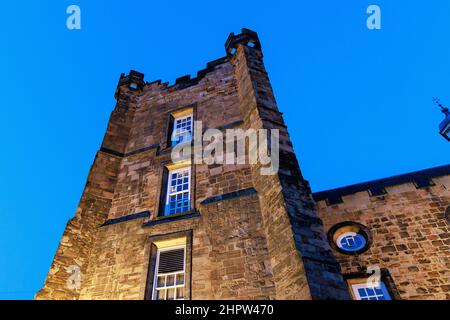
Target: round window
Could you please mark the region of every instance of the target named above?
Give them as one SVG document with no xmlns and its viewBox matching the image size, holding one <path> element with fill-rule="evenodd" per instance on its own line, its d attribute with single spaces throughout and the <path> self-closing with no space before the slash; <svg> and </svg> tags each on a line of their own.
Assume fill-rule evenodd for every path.
<svg viewBox="0 0 450 320">
<path fill-rule="evenodd" d="M 328 239 L 332 248 L 343 254 L 349 254 L 351 255 L 360 254 L 366 251 L 370 246 L 371 242 L 370 233 L 368 229 L 364 226 L 358 223 L 352 222 L 344 222 L 336 225 L 332 227 L 328 233 Z"/>
<path fill-rule="evenodd" d="M 353 232 L 346 232 L 338 237 L 336 242 L 337 246 L 343 250 L 348 251 L 357 251 L 361 249 L 365 246 L 367 242 L 364 236 L 360 234 Z"/>
</svg>

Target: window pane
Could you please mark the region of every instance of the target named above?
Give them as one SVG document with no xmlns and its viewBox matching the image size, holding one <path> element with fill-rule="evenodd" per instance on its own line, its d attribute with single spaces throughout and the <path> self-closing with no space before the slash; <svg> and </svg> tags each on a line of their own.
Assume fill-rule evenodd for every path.
<svg viewBox="0 0 450 320">
<path fill-rule="evenodd" d="M 175 275 L 168 275 L 167 278 L 166 285 L 167 287 L 174 286 L 175 284 Z"/>
<path fill-rule="evenodd" d="M 361 288 L 362 289 L 358 289 L 358 292 L 361 297 L 366 296 L 366 294 L 365 289 Z"/>
<path fill-rule="evenodd" d="M 165 300 L 165 289 L 161 289 L 163 290 L 158 290 L 156 291 L 156 295 L 155 299 L 158 300 Z"/>
<path fill-rule="evenodd" d="M 347 232 L 339 237 L 337 243 L 338 247 L 346 251 L 357 251 L 363 248 L 366 244 L 366 240 L 364 236 L 360 234 L 353 232 Z"/>
<path fill-rule="evenodd" d="M 179 287 L 181 288 L 177 288 L 177 294 L 176 299 L 184 299 L 184 287 Z"/>
<path fill-rule="evenodd" d="M 158 288 L 166 286 L 165 285 L 165 276 L 158 276 L 157 286 Z"/>
<path fill-rule="evenodd" d="M 185 246 L 178 246 L 168 249 L 164 249 L 158 250 L 157 264 L 155 267 L 155 276 L 154 299 L 161 300 L 165 300 L 184 299 L 184 290 L 185 274 L 184 270 L 185 266 Z"/>
<path fill-rule="evenodd" d="M 189 186 L 190 174 L 190 168 L 186 168 L 186 169 L 172 173 L 170 173 L 170 180 L 168 184 L 168 189 L 167 202 L 164 209 L 164 214 L 167 215 L 185 212 L 190 210 L 190 200 L 189 202 L 190 194 Z"/>
<path fill-rule="evenodd" d="M 179 143 L 192 141 L 192 116 L 188 116 L 186 117 L 176 118 L 174 122 L 174 128 L 172 133 L 171 134 L 171 138 L 172 146 L 179 144 Z"/>
<path fill-rule="evenodd" d="M 365 283 L 352 284 L 352 289 L 354 293 L 355 298 L 361 300 L 390 300 L 391 298 L 385 284 L 382 282 L 379 283 L 379 286 L 374 287 L 374 286 L 367 282 Z"/>
<path fill-rule="evenodd" d="M 177 274 L 176 279 L 176 285 L 183 285 L 184 283 L 184 275 L 183 273 L 181 274 Z"/>
<path fill-rule="evenodd" d="M 167 300 L 174 300 L 175 298 L 175 288 L 169 288 L 171 289 L 167 289 Z"/>
</svg>

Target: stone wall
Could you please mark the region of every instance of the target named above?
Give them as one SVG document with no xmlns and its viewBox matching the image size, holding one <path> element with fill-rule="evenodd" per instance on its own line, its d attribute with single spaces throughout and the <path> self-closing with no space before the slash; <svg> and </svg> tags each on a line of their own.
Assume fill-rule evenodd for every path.
<svg viewBox="0 0 450 320">
<path fill-rule="evenodd" d="M 134 71 L 120 77 L 116 93 L 117 104 L 112 113 L 105 137 L 88 179 L 88 183 L 75 218 L 69 222 L 44 287 L 35 297 L 41 299 L 144 299 L 148 290 L 152 239 L 156 237 L 190 231 L 192 238 L 189 267 L 191 271 L 190 294 L 193 299 L 348 299 L 349 295 L 337 263 L 327 242 L 322 223 L 315 210 L 307 183 L 302 177 L 282 115 L 278 110 L 268 76 L 263 64 L 261 48 L 256 33 L 243 28 L 241 35 L 230 34 L 226 46 L 227 56 L 211 62 L 192 79 L 188 76 L 181 77 L 172 85 L 158 81 L 144 83 L 144 74 Z M 259 164 L 220 165 L 192 164 L 192 211 L 169 218 L 160 215 L 164 167 L 171 164 L 171 149 L 168 143 L 170 115 L 183 109 L 192 109 L 195 120 L 203 121 L 203 128 L 279 129 L 281 154 L 280 173 L 269 176 L 261 175 Z M 75 264 L 81 268 L 81 289 L 74 290 L 67 287 L 68 267 Z"/>
<path fill-rule="evenodd" d="M 202 214 L 192 218 L 143 227 L 144 218 L 106 226 L 99 229 L 98 236 L 91 254 L 91 262 L 83 281 L 80 299 L 144 299 L 149 267 L 150 237 L 156 235 L 174 233 L 193 229 L 192 262 L 192 299 L 274 299 L 275 291 L 267 246 L 263 230 L 257 195 L 253 194 L 199 206 Z"/>
<path fill-rule="evenodd" d="M 410 182 L 383 186 L 385 191 L 378 195 L 372 195 L 366 190 L 342 196 L 342 202 L 331 204 L 324 199 L 317 202 L 318 210 L 327 230 L 337 223 L 348 221 L 361 223 L 369 229 L 373 242 L 369 250 L 359 255 L 351 256 L 335 252 L 344 274 L 358 272 L 364 274 L 368 266 L 378 266 L 382 269 L 388 270 L 402 299 L 450 299 L 450 223 L 444 217 L 445 210 L 450 204 L 450 171 L 447 175 L 431 177 L 431 182 L 422 187 L 418 188 L 418 183 Z M 369 188 L 376 184 L 370 182 L 365 185 Z M 339 194 L 338 189 L 329 193 L 334 195 Z M 328 192 L 324 192 L 319 198 L 324 198 Z"/>
<path fill-rule="evenodd" d="M 113 156 L 99 152 L 96 157 L 91 169 L 83 194 L 74 217 L 68 222 L 53 261 L 44 286 L 36 295 L 36 299 L 78 299 L 80 290 L 72 289 L 68 289 L 67 282 L 71 273 L 70 267 L 74 266 L 78 267 L 83 275 L 86 271 L 88 267 L 93 243 L 94 243 L 97 236 L 98 228 L 106 221 L 111 205 L 111 201 L 118 172 L 120 160 Z"/>
<path fill-rule="evenodd" d="M 322 224 L 314 208 L 313 203 L 307 183 L 302 177 L 282 115 L 278 110 L 270 82 L 264 66 L 257 36 L 250 33 L 248 40 L 255 42 L 255 47 L 238 45 L 232 61 L 235 67 L 238 84 L 241 112 L 244 118 L 244 129 L 277 129 L 280 133 L 280 161 L 277 173 L 273 175 L 262 175 L 260 163 L 252 166 L 253 185 L 260 195 L 260 203 L 273 267 L 278 299 L 348 299 L 349 295 L 336 261 L 326 240 Z"/>
<path fill-rule="evenodd" d="M 163 172 L 162 168 L 171 162 L 170 149 L 167 145 L 169 115 L 173 112 L 188 107 L 192 107 L 194 111 L 194 119 L 203 121 L 203 130 L 210 128 L 240 127 L 242 120 L 239 110 L 239 103 L 233 67 L 227 60 L 220 59 L 214 64 L 210 65 L 209 72 L 197 82 L 186 87 L 179 82 L 173 86 L 162 84 L 158 81 L 146 85 L 143 91 L 135 99 L 137 107 L 133 116 L 133 123 L 124 152 L 128 154 L 138 151 L 136 154 L 123 157 L 121 164 L 110 212 L 109 219 L 122 217 L 146 210 L 150 210 L 155 218 L 158 214 L 158 195 L 160 191 Z M 227 193 L 251 187 L 251 178 L 248 165 L 210 165 L 202 164 L 195 166 L 195 201 L 197 206 L 205 198 L 224 193 Z"/>
</svg>

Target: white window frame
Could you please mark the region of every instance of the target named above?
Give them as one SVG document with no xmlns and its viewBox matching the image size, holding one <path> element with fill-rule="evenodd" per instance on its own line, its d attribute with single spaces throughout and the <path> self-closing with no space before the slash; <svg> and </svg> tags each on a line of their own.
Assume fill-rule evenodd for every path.
<svg viewBox="0 0 450 320">
<path fill-rule="evenodd" d="M 352 232 L 346 232 L 340 235 L 336 240 L 336 245 L 342 250 L 349 252 L 355 252 L 362 249 L 367 245 L 367 241 L 364 236 L 355 232 L 351 231 Z M 363 241 L 362 245 L 349 249 L 342 246 L 341 241 L 345 238 L 350 236 L 354 237 L 353 238 L 357 237 L 361 237 L 363 240 Z"/>
<path fill-rule="evenodd" d="M 169 208 L 168 208 L 170 200 L 170 196 L 175 196 L 179 194 L 188 193 L 189 204 L 191 205 L 191 181 L 192 177 L 191 172 L 191 166 L 187 166 L 181 168 L 170 170 L 168 172 L 167 186 L 166 193 L 166 198 L 164 210 L 163 214 L 166 216 L 173 215 L 169 213 L 171 212 L 166 212 L 166 208 L 171 209 Z M 171 175 L 177 173 L 182 172 L 184 171 L 188 171 L 188 190 L 183 190 L 179 191 L 171 192 Z M 173 213 L 176 214 L 178 213 Z"/>
<path fill-rule="evenodd" d="M 186 290 L 186 245 L 178 245 L 176 246 L 166 247 L 157 249 L 157 257 L 155 267 L 153 286 L 152 295 L 152 300 L 156 300 L 157 296 L 156 295 L 158 289 L 163 290 L 165 292 L 163 300 L 167 300 L 167 293 L 169 289 L 174 289 L 174 300 L 185 300 Z M 179 271 L 175 272 L 159 274 L 158 272 L 159 266 L 160 253 L 162 252 L 175 250 L 184 248 L 183 271 Z M 162 287 L 158 288 L 158 277 L 162 275 L 166 277 L 172 275 L 174 276 L 174 286 L 166 286 Z M 177 285 L 176 283 L 177 275 L 182 274 L 184 280 L 182 285 Z M 184 292 L 182 299 L 177 299 L 177 288 L 183 288 Z"/>
<path fill-rule="evenodd" d="M 176 128 L 177 122 L 178 121 L 180 121 L 189 117 L 191 118 L 191 131 L 190 129 L 191 136 L 189 141 L 185 141 L 181 142 L 182 143 L 187 143 L 192 141 L 193 135 L 193 127 L 194 123 L 193 114 L 191 113 L 189 114 L 177 117 L 174 117 L 173 124 L 173 129 L 171 133 L 171 145 L 174 146 L 177 144 L 174 144 L 174 140 L 178 140 L 177 139 L 173 139 L 184 135 L 185 133 L 190 131 L 186 130 L 180 131 L 180 130 Z M 181 144 L 180 143 L 176 143 L 179 144 Z"/>
<path fill-rule="evenodd" d="M 381 289 L 383 294 L 384 300 L 392 300 L 391 296 L 384 282 L 380 281 L 378 285 L 379 286 L 374 287 L 371 283 L 366 282 L 351 284 L 351 289 L 355 300 L 362 300 L 362 298 L 368 298 L 366 297 L 361 297 L 359 292 L 358 289 Z M 380 297 L 380 295 L 376 294 L 377 295 L 372 295 L 368 297 Z M 375 299 L 378 300 L 380 299 Z"/>
</svg>

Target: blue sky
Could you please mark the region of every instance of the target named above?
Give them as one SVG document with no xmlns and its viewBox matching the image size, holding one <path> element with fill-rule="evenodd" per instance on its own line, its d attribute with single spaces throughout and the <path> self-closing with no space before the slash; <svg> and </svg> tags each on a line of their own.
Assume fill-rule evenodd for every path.
<svg viewBox="0 0 450 320">
<path fill-rule="evenodd" d="M 194 75 L 210 61 L 225 55 L 224 43 L 229 33 L 247 27 L 259 33 L 267 67 L 280 109 L 284 114 L 304 175 L 311 183 L 313 190 L 317 191 L 449 163 L 450 154 L 449 145 L 436 131 L 443 116 L 431 102 L 433 96 L 439 96 L 444 104 L 450 105 L 450 4 L 449 0 L 419 1 L 406 0 L 386 1 L 377 0 L 339 1 L 335 0 L 219 2 L 205 1 L 126 1 L 48 0 L 44 1 L 3 1 L 0 5 L 0 27 L 2 50 L 0 87 L 3 124 L 0 128 L 2 148 L 0 179 L 0 299 L 31 299 L 42 286 L 66 223 L 74 214 L 91 164 L 103 138 L 109 115 L 115 104 L 113 95 L 120 73 L 135 69 L 144 73 L 147 81 L 159 79 L 173 83 L 175 78 L 188 74 Z M 66 8 L 71 4 L 80 5 L 82 13 L 82 30 L 70 31 L 66 28 Z M 382 12 L 382 29 L 374 31 L 366 29 L 366 8 L 371 4 L 380 5 Z"/>
</svg>

